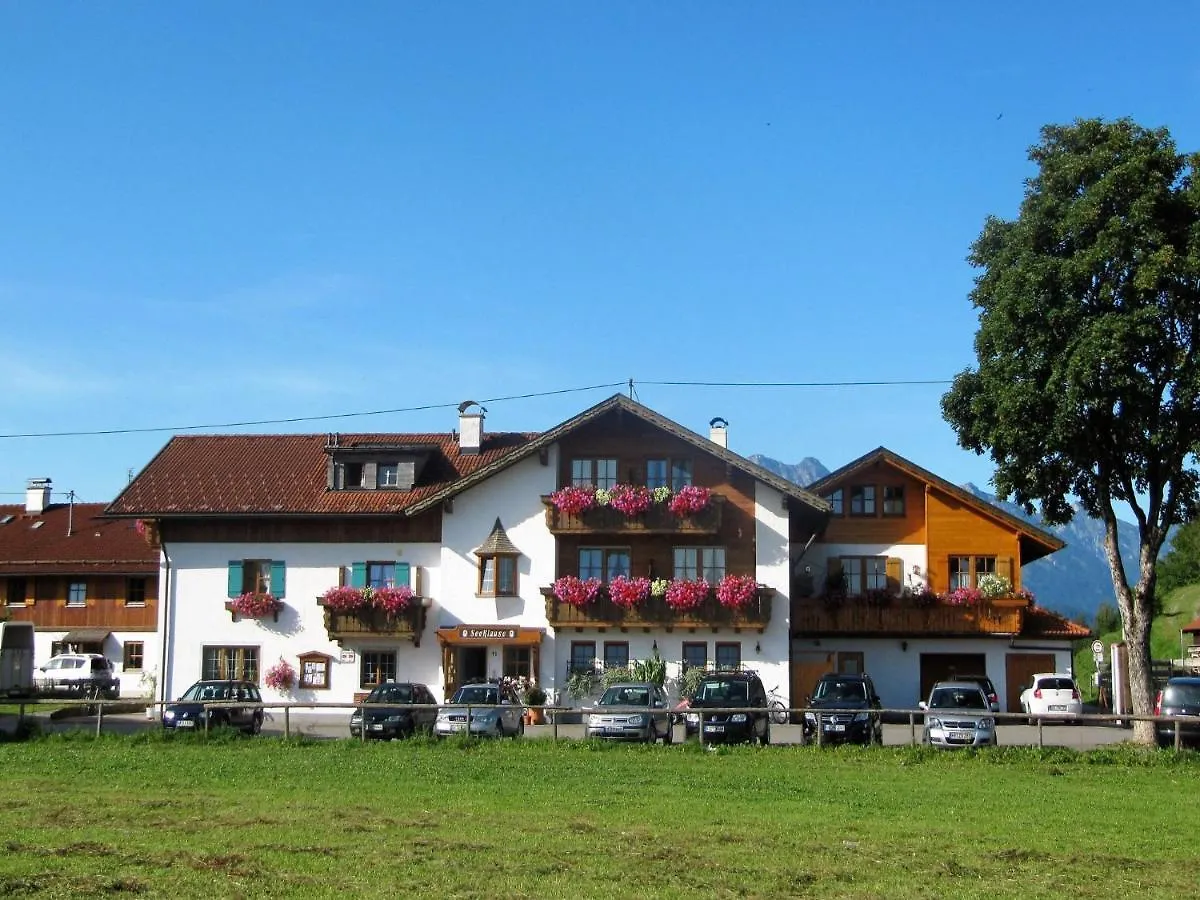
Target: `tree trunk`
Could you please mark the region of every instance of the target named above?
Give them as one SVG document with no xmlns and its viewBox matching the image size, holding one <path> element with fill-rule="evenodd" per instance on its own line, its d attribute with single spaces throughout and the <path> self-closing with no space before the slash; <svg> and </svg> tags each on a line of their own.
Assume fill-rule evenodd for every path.
<svg viewBox="0 0 1200 900">
<path fill-rule="evenodd" d="M 1117 601 L 1121 616 L 1128 657 L 1128 675 L 1133 715 L 1153 715 L 1153 686 L 1151 676 L 1150 634 L 1152 626 L 1155 579 L 1154 561 L 1156 553 L 1148 544 L 1144 536 L 1140 546 L 1138 583 L 1132 590 L 1125 582 L 1124 568 L 1119 549 L 1115 516 L 1105 516 L 1105 551 L 1110 567 Z M 1153 721 L 1135 721 L 1133 729 L 1134 741 L 1152 746 L 1155 742 L 1155 729 Z"/>
</svg>

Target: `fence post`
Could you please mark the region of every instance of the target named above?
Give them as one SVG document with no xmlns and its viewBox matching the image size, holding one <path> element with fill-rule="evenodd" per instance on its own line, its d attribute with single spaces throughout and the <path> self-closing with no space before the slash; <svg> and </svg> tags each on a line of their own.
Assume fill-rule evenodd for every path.
<svg viewBox="0 0 1200 900">
<path fill-rule="evenodd" d="M 818 748 L 823 747 L 823 714 L 819 709 L 816 714 L 816 743 Z"/>
<path fill-rule="evenodd" d="M 698 722 L 698 738 L 700 746 L 704 746 L 705 741 L 704 740 L 705 712 L 701 709 Z"/>
<path fill-rule="evenodd" d="M 549 714 L 551 718 L 552 732 L 552 740 L 556 742 L 558 739 L 558 723 L 559 717 L 556 710 Z"/>
<path fill-rule="evenodd" d="M 1038 748 L 1042 748 L 1044 746 L 1043 741 L 1043 718 L 1038 715 L 1037 722 Z"/>
<path fill-rule="evenodd" d="M 366 713 L 366 707 L 365 702 L 360 707 L 360 742 L 365 744 L 367 737 L 367 733 L 368 725 L 365 713 Z"/>
<path fill-rule="evenodd" d="M 290 738 L 290 706 L 284 706 L 285 739 Z"/>
<path fill-rule="evenodd" d="M 1180 752 L 1182 749 L 1182 737 L 1180 723 L 1177 717 L 1174 720 L 1174 748 L 1176 752 Z"/>
<path fill-rule="evenodd" d="M 97 710 L 96 737 L 101 736 L 103 718 L 104 706 L 103 700 L 98 701 Z"/>
<path fill-rule="evenodd" d="M 910 730 L 910 745 L 914 746 L 917 744 L 915 722 L 915 713 L 910 710 L 908 714 Z"/>
</svg>

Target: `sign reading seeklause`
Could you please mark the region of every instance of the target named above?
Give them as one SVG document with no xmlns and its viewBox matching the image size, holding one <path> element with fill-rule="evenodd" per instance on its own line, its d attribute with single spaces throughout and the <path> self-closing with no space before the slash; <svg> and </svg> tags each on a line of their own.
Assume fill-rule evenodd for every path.
<svg viewBox="0 0 1200 900">
<path fill-rule="evenodd" d="M 464 641 L 477 641 L 490 642 L 515 640 L 519 632 L 518 628 L 490 626 L 461 626 L 458 631 L 458 638 Z"/>
</svg>

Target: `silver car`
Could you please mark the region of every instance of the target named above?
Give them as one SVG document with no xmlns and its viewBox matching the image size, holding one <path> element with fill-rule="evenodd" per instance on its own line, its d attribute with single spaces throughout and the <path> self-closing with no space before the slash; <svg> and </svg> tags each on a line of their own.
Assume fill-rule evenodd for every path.
<svg viewBox="0 0 1200 900">
<path fill-rule="evenodd" d="M 995 746 L 997 742 L 995 723 L 987 696 L 976 682 L 938 682 L 933 686 L 928 701 L 922 701 L 919 706 L 926 711 L 923 740 L 935 747 L 948 748 L 975 746 Z"/>
<path fill-rule="evenodd" d="M 672 743 L 673 738 L 670 713 L 666 696 L 661 687 L 649 682 L 611 684 L 586 718 L 586 737 L 638 741 L 649 743 L 661 739 L 665 745 Z"/>
<path fill-rule="evenodd" d="M 519 700 L 508 686 L 494 682 L 465 684 L 457 689 L 450 701 L 453 705 L 439 709 L 434 726 L 434 734 L 439 737 L 468 733 L 473 736 L 484 737 L 516 737 L 524 733 L 524 710 Z"/>
</svg>

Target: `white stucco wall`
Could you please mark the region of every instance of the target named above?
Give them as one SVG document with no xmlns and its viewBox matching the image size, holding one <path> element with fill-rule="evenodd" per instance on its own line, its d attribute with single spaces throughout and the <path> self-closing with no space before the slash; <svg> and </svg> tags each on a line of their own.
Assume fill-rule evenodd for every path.
<svg viewBox="0 0 1200 900">
<path fill-rule="evenodd" d="M 790 560 L 789 519 L 782 493 L 764 483 L 756 482 L 755 497 L 756 528 L 755 533 L 756 560 L 755 577 L 759 583 L 775 589 L 769 622 L 762 635 L 742 633 L 744 666 L 756 669 L 768 691 L 777 688 L 777 694 L 786 705 L 790 705 L 789 650 L 790 618 Z M 761 650 L 755 649 L 757 644 L 761 644 Z"/>
<path fill-rule="evenodd" d="M 151 671 L 158 660 L 159 646 L 158 632 L 113 631 L 103 644 L 104 655 L 113 663 L 114 670 L 119 676 L 121 698 L 146 696 L 149 692 L 149 681 L 142 676 Z M 34 662 L 35 669 L 51 659 L 53 643 L 62 641 L 69 630 L 37 631 L 35 635 Z M 124 645 L 130 641 L 143 643 L 144 666 L 142 670 L 124 671 Z"/>
</svg>

